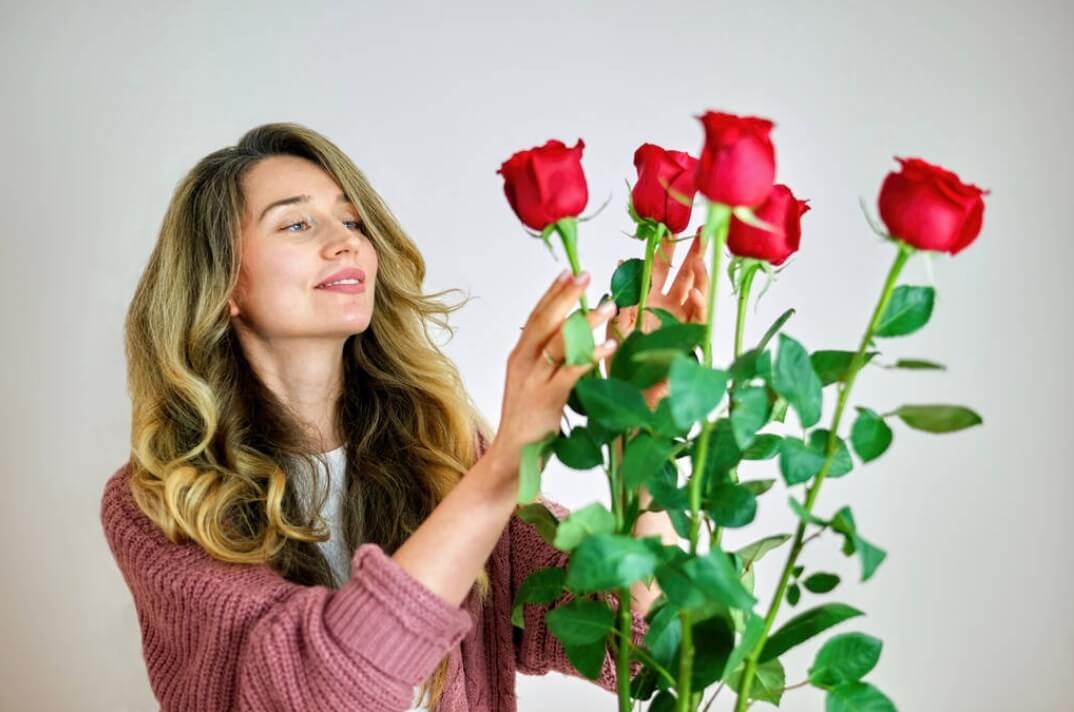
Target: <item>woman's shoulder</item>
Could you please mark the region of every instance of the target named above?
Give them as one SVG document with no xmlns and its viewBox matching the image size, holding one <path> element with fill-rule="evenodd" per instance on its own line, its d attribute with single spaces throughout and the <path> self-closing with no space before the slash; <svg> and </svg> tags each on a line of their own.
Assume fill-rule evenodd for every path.
<svg viewBox="0 0 1074 712">
<path fill-rule="evenodd" d="M 168 590 L 172 594 L 196 593 L 196 588 L 206 593 L 206 588 L 242 592 L 255 598 L 274 599 L 287 594 L 294 586 L 263 564 L 254 565 L 224 562 L 213 557 L 195 541 L 172 542 L 162 529 L 139 508 L 130 489 L 130 462 L 118 466 L 105 483 L 101 498 L 100 517 L 105 537 L 123 576 L 133 588 L 140 589 L 144 583 L 153 589 Z"/>
</svg>

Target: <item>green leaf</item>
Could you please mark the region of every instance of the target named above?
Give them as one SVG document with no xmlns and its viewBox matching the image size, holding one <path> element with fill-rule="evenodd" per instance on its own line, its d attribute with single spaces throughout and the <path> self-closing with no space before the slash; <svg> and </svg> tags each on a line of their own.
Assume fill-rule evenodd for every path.
<svg viewBox="0 0 1074 712">
<path fill-rule="evenodd" d="M 705 419 L 722 399 L 726 388 L 728 376 L 726 372 L 701 365 L 680 353 L 672 362 L 668 374 L 668 395 L 672 417 L 680 427 L 687 428 L 695 422 Z"/>
<path fill-rule="evenodd" d="M 667 440 L 656 438 L 646 433 L 642 432 L 629 441 L 624 452 L 621 467 L 621 474 L 626 485 L 633 489 L 645 483 L 652 477 L 653 473 L 661 470 L 665 462 L 669 462 L 671 453 L 676 444 Z"/>
<path fill-rule="evenodd" d="M 728 554 L 718 549 L 712 549 L 705 554 L 697 554 L 664 562 L 656 569 L 656 576 L 662 590 L 670 602 L 681 608 L 697 609 L 704 607 L 711 599 L 727 606 L 750 611 L 757 599 L 745 589 Z"/>
<path fill-rule="evenodd" d="M 823 466 L 825 459 L 824 454 L 812 448 L 799 438 L 792 436 L 785 436 L 781 442 L 779 465 L 781 474 L 788 487 L 807 481 L 819 473 Z"/>
<path fill-rule="evenodd" d="M 750 612 L 747 617 L 740 640 L 727 660 L 725 670 L 734 671 L 739 668 L 747 655 L 753 650 L 764 631 L 765 620 L 763 616 Z"/>
<path fill-rule="evenodd" d="M 661 690 L 655 697 L 648 708 L 648 712 L 673 712 L 677 707 L 677 698 L 670 690 Z"/>
<path fill-rule="evenodd" d="M 616 522 L 615 516 L 605 508 L 600 502 L 590 504 L 582 508 L 572 511 L 559 526 L 556 535 L 554 545 L 557 549 L 566 552 L 571 552 L 588 537 L 594 534 L 614 534 Z"/>
<path fill-rule="evenodd" d="M 733 434 L 740 449 L 745 450 L 754 439 L 758 430 L 768 423 L 771 407 L 768 398 L 768 389 L 765 385 L 761 387 L 737 387 L 732 394 L 732 406 L 730 417 Z"/>
<path fill-rule="evenodd" d="M 767 460 L 779 454 L 782 437 L 778 435 L 770 433 L 758 434 L 742 454 L 742 459 L 749 460 Z"/>
<path fill-rule="evenodd" d="M 811 592 L 820 594 L 829 592 L 835 588 L 840 581 L 839 575 L 823 572 L 818 572 L 810 575 L 803 582 L 804 587 Z"/>
<path fill-rule="evenodd" d="M 935 362 L 919 359 L 907 359 L 899 358 L 892 367 L 897 368 L 919 370 L 946 370 L 946 366 L 942 364 Z"/>
<path fill-rule="evenodd" d="M 772 411 L 771 420 L 775 422 L 784 422 L 789 403 L 781 396 L 774 402 Z"/>
<path fill-rule="evenodd" d="M 679 426 L 675 421 L 671 413 L 671 406 L 669 398 L 665 397 L 659 400 L 651 418 L 652 431 L 656 435 L 667 438 L 678 438 L 688 433 L 689 427 L 685 428 Z"/>
<path fill-rule="evenodd" d="M 915 429 L 935 433 L 942 433 L 951 432 L 967 428 L 982 423 L 984 419 L 971 409 L 962 406 L 941 404 L 924 404 L 922 405 L 904 405 L 899 407 L 894 414 L 901 418 L 907 425 Z"/>
<path fill-rule="evenodd" d="M 572 429 L 568 437 L 557 438 L 553 443 L 554 451 L 558 460 L 573 469 L 582 470 L 587 470 L 604 464 L 604 458 L 600 447 L 590 434 L 589 430 L 584 426 L 577 426 Z"/>
<path fill-rule="evenodd" d="M 768 702 L 778 707 L 786 684 L 784 667 L 778 659 L 772 659 L 760 664 L 756 667 L 748 696 L 748 699 L 757 700 Z M 728 676 L 727 685 L 738 694 L 741 689 L 741 680 L 745 665 L 742 665 Z"/>
<path fill-rule="evenodd" d="M 936 291 L 931 287 L 900 285 L 894 289 L 885 310 L 878 323 L 873 335 L 877 337 L 890 337 L 906 335 L 915 332 L 927 323 L 933 310 Z"/>
<path fill-rule="evenodd" d="M 775 482 L 775 479 L 764 479 L 760 480 L 743 481 L 740 484 L 748 489 L 753 493 L 755 497 L 765 493 L 772 487 Z"/>
<path fill-rule="evenodd" d="M 519 506 L 516 514 L 520 520 L 535 527 L 542 539 L 550 545 L 554 545 L 557 530 L 560 523 L 559 519 L 540 501 Z"/>
<path fill-rule="evenodd" d="M 694 471 L 699 471 L 703 484 L 703 493 L 721 482 L 728 480 L 727 472 L 741 460 L 741 454 L 734 439 L 729 418 L 723 417 L 714 422 L 709 438 L 708 448 L 705 457 L 705 461 L 700 468 L 696 467 L 700 438 L 696 439 L 690 449 L 691 463 L 695 465 Z"/>
<path fill-rule="evenodd" d="M 829 385 L 833 383 L 845 381 L 852 359 L 856 352 L 841 350 L 819 350 L 810 355 L 811 362 L 823 386 Z M 868 364 L 875 356 L 879 355 L 879 351 L 868 351 L 864 354 L 863 367 Z"/>
<path fill-rule="evenodd" d="M 521 451 L 519 470 L 519 489 L 517 501 L 521 504 L 526 504 L 534 501 L 540 489 L 540 479 L 545 463 L 545 456 L 552 448 L 552 442 L 559 436 L 559 432 L 548 435 L 541 440 L 525 444 Z"/>
<path fill-rule="evenodd" d="M 520 628 L 525 627 L 523 610 L 525 603 L 546 604 L 553 602 L 563 591 L 566 573 L 564 569 L 557 567 L 552 567 L 538 570 L 529 575 L 517 591 L 513 604 L 511 618 L 514 625 Z"/>
<path fill-rule="evenodd" d="M 662 666 L 667 668 L 672 665 L 681 643 L 682 633 L 681 619 L 678 610 L 672 606 L 663 606 L 653 615 L 645 635 L 645 643 L 654 659 Z"/>
<path fill-rule="evenodd" d="M 871 684 L 861 681 L 855 681 L 842 684 L 832 689 L 826 696 L 826 712 L 896 712 L 896 708 L 890 699 Z"/>
<path fill-rule="evenodd" d="M 886 552 L 882 549 L 872 544 L 863 538 L 860 534 L 856 534 L 854 538 L 855 547 L 858 553 L 862 566 L 862 576 L 861 581 L 865 581 L 869 579 L 886 557 Z"/>
<path fill-rule="evenodd" d="M 693 672 L 691 679 L 691 687 L 695 690 L 702 690 L 722 677 L 726 669 L 726 664 L 735 646 L 735 632 L 733 624 L 727 615 L 715 615 L 693 623 L 693 638 L 695 646 Z M 673 669 L 678 669 L 678 655 Z"/>
<path fill-rule="evenodd" d="M 740 354 L 733 362 L 728 371 L 730 378 L 737 383 L 745 383 L 757 375 L 758 358 L 762 352 L 757 349 L 751 349 Z"/>
<path fill-rule="evenodd" d="M 640 390 L 631 384 L 614 378 L 596 380 L 579 380 L 575 387 L 590 419 L 597 421 L 600 426 L 617 433 L 636 427 L 643 427 L 651 421 L 651 413 Z"/>
<path fill-rule="evenodd" d="M 565 364 L 570 365 L 583 365 L 591 363 L 594 359 L 593 355 L 595 344 L 592 331 L 592 327 L 589 323 L 586 316 L 578 309 L 570 315 L 563 324 L 562 329 L 565 346 Z"/>
<path fill-rule="evenodd" d="M 856 616 L 863 615 L 862 611 L 845 604 L 837 603 L 829 603 L 800 613 L 789 620 L 767 640 L 757 662 L 763 662 L 774 658 L 823 631 L 843 621 Z"/>
<path fill-rule="evenodd" d="M 576 599 L 550 610 L 546 615 L 546 622 L 550 631 L 562 642 L 569 661 L 580 672 L 589 679 L 596 679 L 599 675 L 607 653 L 606 638 L 612 627 L 614 620 L 614 614 L 604 602 Z"/>
<path fill-rule="evenodd" d="M 787 308 L 773 323 L 766 332 L 758 344 L 757 351 L 762 352 L 786 321 L 797 311 L 793 308 Z"/>
<path fill-rule="evenodd" d="M 843 506 L 833 517 L 831 524 L 833 530 L 844 535 L 844 545 L 843 550 L 846 555 L 857 553 L 862 565 L 862 582 L 868 580 L 886 557 L 886 552 L 866 540 L 858 533 L 850 506 Z"/>
<path fill-rule="evenodd" d="M 756 498 L 748 488 L 736 483 L 722 483 L 711 489 L 706 502 L 706 509 L 716 524 L 722 527 L 733 528 L 742 527 L 751 523 L 755 518 L 757 506 Z"/>
<path fill-rule="evenodd" d="M 631 585 L 635 581 L 651 575 L 659 563 L 659 559 L 651 546 L 644 541 L 627 536 L 612 534 L 595 534 L 585 539 L 572 553 L 568 566 L 567 585 L 572 591 L 583 593 L 602 591 Z"/>
<path fill-rule="evenodd" d="M 661 470 L 654 472 L 646 484 L 654 502 L 663 508 L 670 509 L 684 509 L 689 507 L 688 493 L 687 486 L 678 486 L 678 472 L 676 466 L 669 461 Z"/>
<path fill-rule="evenodd" d="M 870 408 L 857 406 L 858 415 L 852 427 L 851 436 L 851 442 L 855 451 L 863 462 L 868 462 L 874 460 L 885 452 L 891 444 L 893 437 L 892 430 L 880 416 Z"/>
<path fill-rule="evenodd" d="M 614 613 L 608 605 L 600 600 L 589 600 L 576 598 L 547 612 L 546 619 L 549 629 L 564 645 L 574 645 L 605 641 L 606 637 L 611 630 L 614 622 Z"/>
<path fill-rule="evenodd" d="M 787 602 L 792 606 L 796 606 L 799 601 L 801 592 L 799 585 L 795 583 L 789 586 L 786 593 Z"/>
<path fill-rule="evenodd" d="M 617 348 L 611 363 L 611 377 L 630 383 L 642 389 L 647 388 L 667 378 L 670 361 L 665 357 L 650 360 L 643 358 L 639 360 L 634 356 L 650 352 L 661 352 L 671 349 L 690 356 L 704 338 L 705 325 L 691 322 L 666 326 L 649 333 L 644 333 L 636 330 L 631 332 Z"/>
<path fill-rule="evenodd" d="M 808 673 L 809 680 L 814 686 L 827 689 L 845 683 L 859 680 L 867 674 L 876 666 L 882 651 L 882 640 L 858 631 L 835 635 L 820 648 Z"/>
<path fill-rule="evenodd" d="M 733 552 L 742 559 L 745 568 L 749 568 L 754 563 L 759 560 L 767 553 L 779 547 L 791 538 L 791 534 L 779 534 L 768 536 L 753 542 Z"/>
<path fill-rule="evenodd" d="M 631 257 L 618 266 L 611 279 L 611 292 L 617 306 L 621 308 L 637 305 L 640 301 L 641 287 L 641 281 L 644 264 L 644 260 Z"/>
<path fill-rule="evenodd" d="M 853 470 L 853 462 L 845 442 L 837 436 L 836 441 L 836 451 L 826 477 L 838 478 Z M 827 442 L 831 431 L 821 428 L 810 432 L 810 448 L 825 455 L 827 451 Z"/>
<path fill-rule="evenodd" d="M 782 332 L 779 336 L 779 349 L 774 368 L 772 385 L 778 394 L 783 396 L 795 410 L 803 427 L 808 428 L 817 423 L 820 418 L 822 402 L 822 388 L 821 383 L 811 364 L 808 353 L 800 343 Z"/>
</svg>

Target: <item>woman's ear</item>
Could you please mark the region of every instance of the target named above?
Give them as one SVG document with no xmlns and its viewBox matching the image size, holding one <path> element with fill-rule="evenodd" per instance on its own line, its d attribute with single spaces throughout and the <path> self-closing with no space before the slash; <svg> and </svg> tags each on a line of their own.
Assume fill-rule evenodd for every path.
<svg viewBox="0 0 1074 712">
<path fill-rule="evenodd" d="M 229 315 L 233 317 L 239 315 L 239 309 L 233 299 L 229 298 L 228 303 Z"/>
</svg>

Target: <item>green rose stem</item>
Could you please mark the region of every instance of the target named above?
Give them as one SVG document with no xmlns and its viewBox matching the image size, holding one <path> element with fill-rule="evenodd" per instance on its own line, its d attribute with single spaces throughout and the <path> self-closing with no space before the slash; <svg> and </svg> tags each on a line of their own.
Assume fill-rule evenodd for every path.
<svg viewBox="0 0 1074 712">
<path fill-rule="evenodd" d="M 617 622 L 619 628 L 616 632 L 623 641 L 616 649 L 617 689 L 620 712 L 631 712 L 632 705 L 630 672 L 631 654 L 633 649 L 632 638 L 633 630 L 632 601 L 629 587 L 620 587 L 618 591 L 619 604 Z M 610 455 L 612 478 L 612 503 L 617 529 L 623 534 L 630 534 L 622 531 L 625 527 L 625 513 L 628 507 L 627 498 L 631 495 L 626 492 L 619 474 L 619 465 L 617 453 L 624 448 L 624 436 L 620 435 L 615 440 Z M 641 330 L 646 302 L 651 283 L 652 263 L 658 245 L 666 229 L 665 224 L 659 223 L 656 230 L 650 232 L 646 242 L 646 251 L 640 286 L 640 296 L 636 318 L 632 330 Z"/>
<path fill-rule="evenodd" d="M 886 280 L 879 300 L 857 351 L 852 359 L 841 387 L 826 446 L 827 454 L 821 469 L 812 485 L 808 489 L 804 506 L 806 512 L 811 513 L 820 488 L 837 453 L 836 440 L 840 420 L 857 374 L 864 362 L 864 354 L 887 307 L 898 276 L 906 262 L 917 249 L 893 237 L 898 246 L 898 252 Z M 744 712 L 748 705 L 748 697 L 758 661 L 785 594 L 791 572 L 803 545 L 803 538 L 806 525 L 805 520 L 800 520 L 791 549 L 769 609 L 761 635 L 755 646 L 747 655 L 734 712 Z"/>
<path fill-rule="evenodd" d="M 741 354 L 743 338 L 745 329 L 746 313 L 753 280 L 756 274 L 761 268 L 761 264 L 757 262 L 749 262 L 744 267 L 745 271 L 740 284 L 738 298 L 733 360 L 737 360 Z M 718 546 L 721 538 L 722 528 L 717 525 L 713 527 L 712 538 L 712 544 Z M 738 481 L 737 465 L 731 468 L 731 477 L 733 481 Z M 731 382 L 729 392 L 734 393 L 735 382 Z M 733 402 L 729 402 L 729 415 L 733 410 Z"/>
<path fill-rule="evenodd" d="M 650 290 L 652 265 L 658 245 L 667 228 L 663 223 L 658 223 L 655 231 L 649 232 L 649 236 L 646 242 L 646 251 L 641 280 L 639 304 L 637 310 L 637 316 L 635 320 L 634 330 L 640 330 L 644 320 L 644 311 L 646 307 L 648 294 Z"/>
<path fill-rule="evenodd" d="M 705 224 L 702 230 L 702 251 L 707 250 L 710 238 L 716 236 L 712 253 L 703 347 L 704 366 L 712 367 L 712 337 L 715 320 L 718 280 L 721 270 L 720 263 L 730 223 L 731 207 L 718 203 L 710 203 Z M 690 555 L 696 555 L 701 521 L 701 479 L 702 465 L 706 461 L 709 437 L 714 423 L 706 418 L 702 424 L 691 477 L 688 486 L 690 509 Z M 689 712 L 697 707 L 701 694 L 691 694 L 692 671 L 694 652 L 692 637 L 692 629 L 689 610 L 682 610 L 679 614 L 681 619 L 682 635 L 678 688 L 677 712 Z"/>
<path fill-rule="evenodd" d="M 577 219 L 572 217 L 561 218 L 554 225 L 556 232 L 561 236 L 563 244 L 573 275 L 577 276 L 581 270 L 577 252 Z M 583 291 L 580 298 L 581 312 L 586 315 L 589 311 L 586 295 Z"/>
</svg>

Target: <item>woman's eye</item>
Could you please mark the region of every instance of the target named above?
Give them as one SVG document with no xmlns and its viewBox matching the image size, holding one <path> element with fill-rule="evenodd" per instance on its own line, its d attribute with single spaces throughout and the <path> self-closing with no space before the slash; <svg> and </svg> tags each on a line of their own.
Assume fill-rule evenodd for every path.
<svg viewBox="0 0 1074 712">
<path fill-rule="evenodd" d="M 299 226 L 308 226 L 308 221 L 303 220 L 285 226 L 281 230 L 292 232 L 301 232 L 290 229 Z M 362 228 L 363 224 L 362 220 L 348 220 L 343 222 L 346 224 L 353 225 L 354 229 L 358 230 Z"/>
</svg>

